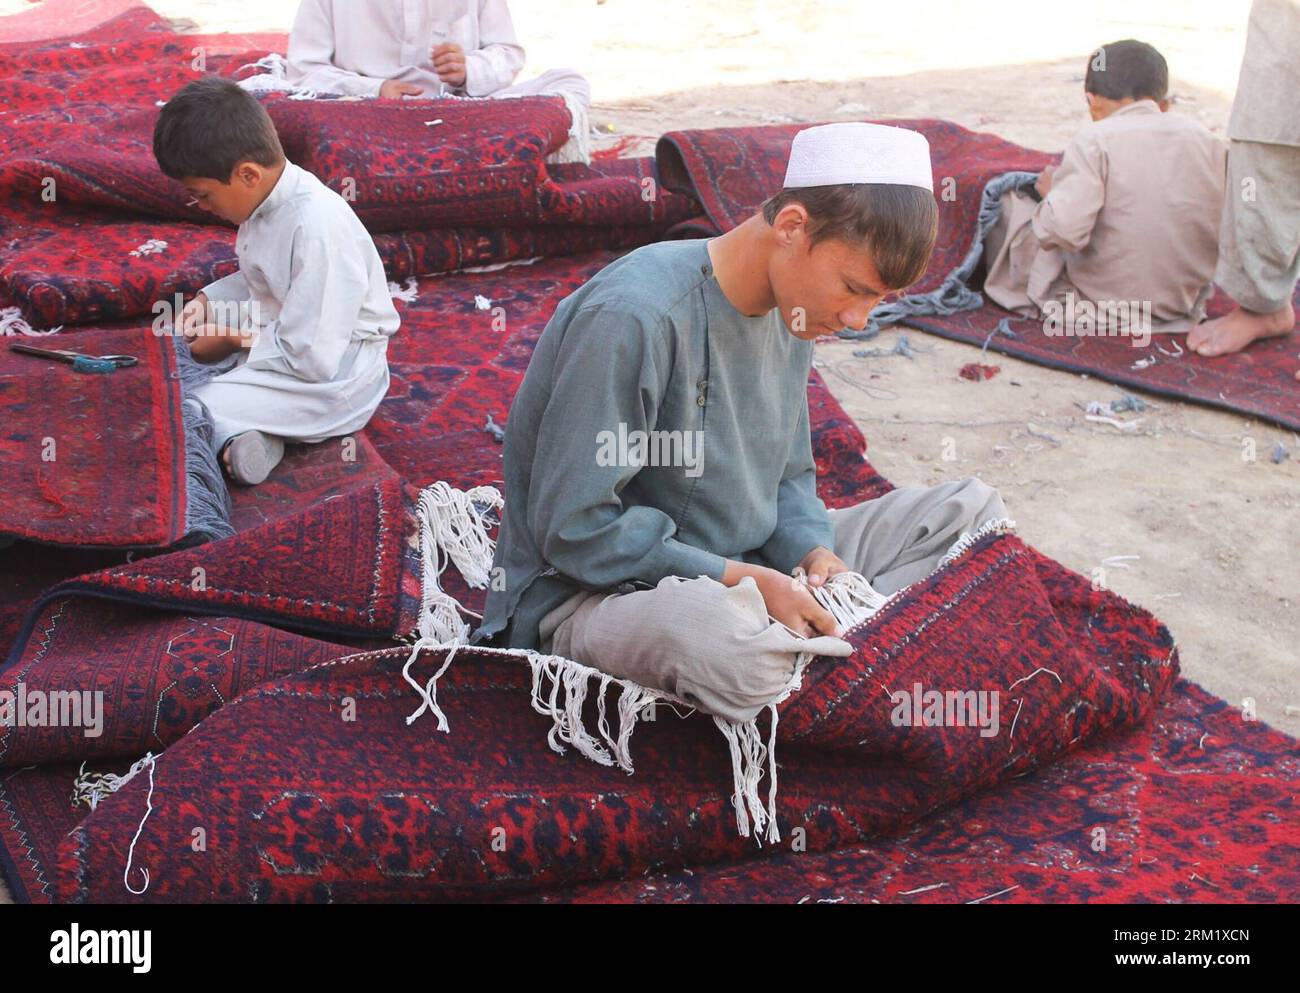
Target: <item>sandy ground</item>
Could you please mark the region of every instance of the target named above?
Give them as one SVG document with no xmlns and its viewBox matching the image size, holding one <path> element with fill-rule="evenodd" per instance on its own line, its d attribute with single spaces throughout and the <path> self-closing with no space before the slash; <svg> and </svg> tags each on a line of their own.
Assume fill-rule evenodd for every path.
<svg viewBox="0 0 1300 993">
<path fill-rule="evenodd" d="M 1134 434 L 1084 421 L 1081 404 L 1120 397 L 1116 386 L 994 355 L 1003 372 L 985 383 L 962 381 L 956 370 L 979 356 L 979 349 L 904 329 L 890 332 L 868 347 L 890 347 L 898 334 L 907 334 L 918 355 L 854 358 L 855 343 L 818 345 L 818 363 L 839 400 L 863 428 L 874 465 L 897 484 L 931 483 L 976 474 L 1000 489 L 1026 540 L 1088 576 L 1108 558 L 1125 556 L 1098 577 L 1117 592 L 1161 616 L 1179 641 L 1184 674 L 1235 705 L 1253 698 L 1260 720 L 1300 736 L 1300 714 L 1285 714 L 1286 706 L 1300 708 L 1300 437 L 1250 418 L 1156 397 Z M 530 52 L 525 77 L 555 65 L 581 67 L 594 85 L 594 123 L 612 128 L 610 139 L 638 134 L 647 153 L 657 135 L 673 129 L 870 117 L 940 116 L 1035 147 L 1058 151 L 1085 120 L 1081 74 L 1092 46 L 1131 36 L 1157 45 L 1170 62 L 1177 107 L 1222 134 L 1244 42 L 1248 0 L 997 3 L 917 0 L 907 4 L 818 3 L 679 0 L 655 5 L 636 0 L 512 0 L 517 31 Z M 297 0 L 155 0 L 164 15 L 204 31 L 287 31 Z M 1278 440 L 1293 454 L 1279 465 L 1267 457 Z M 0 14 L 24 9 L 29 0 L 0 0 Z M 1251 444 L 1259 455 L 1253 462 L 1242 457 Z"/>
</svg>

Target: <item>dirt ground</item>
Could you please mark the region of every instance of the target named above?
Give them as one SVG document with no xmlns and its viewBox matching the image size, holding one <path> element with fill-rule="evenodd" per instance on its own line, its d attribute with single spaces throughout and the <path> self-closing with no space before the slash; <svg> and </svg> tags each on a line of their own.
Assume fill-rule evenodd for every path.
<svg viewBox="0 0 1300 993">
<path fill-rule="evenodd" d="M 1083 404 L 1120 398 L 1120 389 L 1101 381 L 993 355 L 1001 374 L 980 384 L 959 379 L 957 369 L 979 357 L 979 349 L 903 328 L 870 344 L 887 348 L 906 333 L 917 356 L 853 358 L 854 343 L 819 344 L 817 362 L 838 399 L 863 428 L 874 465 L 897 484 L 931 483 L 973 474 L 998 487 L 1027 541 L 1086 575 L 1102 566 L 1102 582 L 1165 620 L 1179 644 L 1184 675 L 1237 706 L 1250 697 L 1261 721 L 1300 736 L 1300 436 L 1247 417 L 1146 395 L 1155 406 L 1132 434 L 1084 420 Z M 1058 151 L 1085 119 L 1081 77 L 1089 50 L 1103 42 L 1134 36 L 1158 46 L 1170 63 L 1177 108 L 1222 134 L 1243 49 L 1249 0 L 1110 0 L 1024 3 L 915 0 L 910 4 L 705 0 L 653 4 L 638 0 L 512 0 L 517 32 L 530 53 L 524 77 L 558 65 L 580 68 L 593 83 L 595 125 L 611 127 L 607 140 L 640 135 L 647 155 L 657 135 L 673 129 L 873 117 L 941 116 L 1034 147 Z M 203 32 L 288 30 L 297 0 L 155 0 L 156 10 Z M 1279 440 L 1292 454 L 1278 465 L 1267 456 Z M 29 0 L 0 0 L 0 14 L 26 8 Z"/>
</svg>

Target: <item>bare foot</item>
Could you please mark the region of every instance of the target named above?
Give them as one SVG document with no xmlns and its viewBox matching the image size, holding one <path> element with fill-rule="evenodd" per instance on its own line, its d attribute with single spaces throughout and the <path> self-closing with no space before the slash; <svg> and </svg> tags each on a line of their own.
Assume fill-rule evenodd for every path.
<svg viewBox="0 0 1300 993">
<path fill-rule="evenodd" d="M 1237 307 L 1225 316 L 1196 325 L 1188 334 L 1188 348 L 1201 355 L 1209 357 L 1240 351 L 1257 339 L 1280 336 L 1289 333 L 1295 327 L 1295 315 L 1293 305 L 1289 301 L 1284 307 L 1271 313 L 1263 314 L 1250 311 Z"/>
</svg>

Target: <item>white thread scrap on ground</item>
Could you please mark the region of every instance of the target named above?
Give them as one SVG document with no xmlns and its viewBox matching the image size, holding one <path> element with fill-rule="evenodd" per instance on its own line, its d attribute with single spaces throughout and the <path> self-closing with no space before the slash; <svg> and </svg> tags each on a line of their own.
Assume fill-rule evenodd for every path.
<svg viewBox="0 0 1300 993">
<path fill-rule="evenodd" d="M 132 257 L 143 257 L 163 253 L 168 247 L 168 242 L 157 239 L 151 239 L 140 245 L 129 253 Z"/>
<path fill-rule="evenodd" d="M 414 277 L 407 277 L 403 285 L 399 286 L 396 282 L 388 281 L 388 291 L 391 298 L 400 300 L 404 302 L 414 302 L 418 297 L 418 280 Z"/>
</svg>

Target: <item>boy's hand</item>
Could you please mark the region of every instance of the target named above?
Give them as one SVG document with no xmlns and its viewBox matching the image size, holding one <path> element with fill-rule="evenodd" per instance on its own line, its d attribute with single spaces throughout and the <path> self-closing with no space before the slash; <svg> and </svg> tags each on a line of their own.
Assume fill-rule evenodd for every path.
<svg viewBox="0 0 1300 993">
<path fill-rule="evenodd" d="M 237 330 L 206 324 L 196 329 L 195 336 L 190 341 L 191 354 L 198 362 L 209 363 L 217 362 L 245 348 L 252 347 L 252 334 L 243 334 Z"/>
<path fill-rule="evenodd" d="M 1045 166 L 1040 173 L 1038 178 L 1035 183 L 1035 188 L 1041 197 L 1046 197 L 1051 190 L 1053 178 L 1056 166 Z"/>
<path fill-rule="evenodd" d="M 466 79 L 466 60 L 464 51 L 460 45 L 453 42 L 446 42 L 433 47 L 431 54 L 434 69 L 443 82 L 453 87 L 464 86 Z"/>
<path fill-rule="evenodd" d="M 184 306 L 177 320 L 175 328 L 187 341 L 192 342 L 198 335 L 199 330 L 207 323 L 207 297 L 201 292 Z"/>
<path fill-rule="evenodd" d="M 822 585 L 832 576 L 850 571 L 849 567 L 832 551 L 822 546 L 818 546 L 808 553 L 796 568 L 805 574 L 809 586 L 818 587 Z"/>
<path fill-rule="evenodd" d="M 803 637 L 814 637 L 818 635 L 838 636 L 839 628 L 832 614 L 817 602 L 810 592 L 794 579 L 775 570 L 768 569 L 753 577 L 763 596 L 769 615 Z"/>
<path fill-rule="evenodd" d="M 723 584 L 729 587 L 737 585 L 744 577 L 752 578 L 763 597 L 768 614 L 775 620 L 783 624 L 802 637 L 814 637 L 820 635 L 837 636 L 838 630 L 834 617 L 818 603 L 803 585 L 796 580 L 773 569 L 728 559 L 722 579 Z"/>
<path fill-rule="evenodd" d="M 413 84 L 391 79 L 385 81 L 381 86 L 379 93 L 380 99 L 400 99 L 404 96 L 419 96 L 423 92 L 421 88 Z"/>
</svg>

